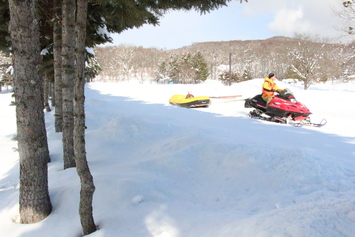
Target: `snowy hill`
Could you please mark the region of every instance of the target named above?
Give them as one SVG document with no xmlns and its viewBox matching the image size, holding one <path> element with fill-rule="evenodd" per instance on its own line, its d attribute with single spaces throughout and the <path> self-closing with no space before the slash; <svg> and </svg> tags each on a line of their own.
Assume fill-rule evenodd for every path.
<svg viewBox="0 0 355 237">
<path fill-rule="evenodd" d="M 296 237 L 355 236 L 355 108 L 351 105 L 355 98 L 355 84 L 317 85 L 304 92 L 301 85 L 291 85 L 278 82 L 279 87 L 289 87 L 298 99 L 310 109 L 315 122 L 324 117 L 329 123 L 321 128 L 299 128 L 254 120 L 246 117 L 250 109 L 244 109 L 244 102 L 219 99 L 213 99 L 210 108 L 186 109 L 169 105 L 168 100 L 173 94 L 186 94 L 189 90 L 196 96 L 242 95 L 244 99 L 260 93 L 262 80 L 256 79 L 228 87 L 211 81 L 200 85 L 164 85 L 129 83 L 92 83 L 87 86 L 86 96 L 87 130 L 87 154 L 96 189 L 94 196 L 94 218 L 100 230 L 89 236 L 152 237 L 259 237 L 292 236 Z M 54 208 L 52 214 L 40 223 L 29 225 L 16 224 L 18 204 L 18 154 L 13 151 L 16 144 L 11 138 L 16 134 L 14 107 L 9 107 L 11 96 L 7 94 L 0 94 L 0 102 L 2 127 L 0 133 L 2 157 L 0 161 L 0 224 L 1 236 L 80 236 L 81 230 L 78 212 L 79 196 L 79 182 L 75 169 L 63 170 L 61 135 L 54 132 L 54 112 L 45 115 L 52 161 L 49 165 L 49 184 L 51 199 Z"/>
</svg>

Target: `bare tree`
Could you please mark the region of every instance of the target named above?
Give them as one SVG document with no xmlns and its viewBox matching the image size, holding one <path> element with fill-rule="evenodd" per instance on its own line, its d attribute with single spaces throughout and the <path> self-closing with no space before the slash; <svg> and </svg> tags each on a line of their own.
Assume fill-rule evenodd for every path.
<svg viewBox="0 0 355 237">
<path fill-rule="evenodd" d="M 115 69 L 117 69 L 116 68 L 113 57 L 115 48 L 115 47 L 110 46 L 112 47 L 106 47 L 104 48 L 100 47 L 96 47 L 95 50 L 95 54 L 98 62 L 102 70 L 99 77 L 101 81 L 108 81 L 113 80 L 115 76 L 117 73 Z"/>
<path fill-rule="evenodd" d="M 346 33 L 348 36 L 352 36 L 355 32 L 354 30 L 355 28 L 354 19 L 355 21 L 355 3 L 351 0 L 344 0 L 342 1 L 338 1 L 339 5 L 338 9 L 334 9 L 335 14 L 339 17 L 343 19 L 343 23 L 338 27 L 339 30 Z"/>
<path fill-rule="evenodd" d="M 121 45 L 117 47 L 115 52 L 115 56 L 116 68 L 118 65 L 120 70 L 123 74 L 123 80 L 128 81 L 130 80 L 130 74 L 133 68 L 132 61 L 136 51 L 136 47 L 131 46 L 127 45 Z"/>
<path fill-rule="evenodd" d="M 319 39 L 317 37 L 311 39 L 310 36 L 304 35 L 299 35 L 298 46 L 289 52 L 290 62 L 291 69 L 295 72 L 298 77 L 304 82 L 304 89 L 306 90 L 319 79 L 321 71 L 320 70 L 320 61 L 324 59 L 325 52 L 322 48 L 326 45 L 323 43 L 313 43 Z"/>
<path fill-rule="evenodd" d="M 355 74 L 354 66 L 355 64 L 355 55 L 354 51 L 355 47 L 355 42 L 354 38 L 355 30 L 355 2 L 351 0 L 344 0 L 339 2 L 339 8 L 334 11 L 336 15 L 343 19 L 343 23 L 340 25 L 339 30 L 345 33 L 344 38 L 349 38 L 350 42 L 348 45 L 341 50 L 342 54 L 342 60 L 341 67 L 343 71 L 341 76 L 343 80 L 348 80 L 349 78 L 353 78 L 353 74 Z"/>
</svg>

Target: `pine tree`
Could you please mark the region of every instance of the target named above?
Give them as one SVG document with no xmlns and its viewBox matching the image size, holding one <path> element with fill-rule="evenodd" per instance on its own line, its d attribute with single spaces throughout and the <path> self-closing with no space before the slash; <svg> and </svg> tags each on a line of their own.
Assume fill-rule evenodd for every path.
<svg viewBox="0 0 355 237">
<path fill-rule="evenodd" d="M 178 55 L 174 54 L 172 54 L 168 63 L 167 72 L 168 70 L 168 76 L 171 82 L 176 83 L 180 83 L 180 77 L 179 60 Z"/>
<path fill-rule="evenodd" d="M 38 22 L 36 18 L 36 1 L 26 0 L 20 1 L 10 0 L 9 4 L 11 17 L 10 24 L 11 39 L 14 58 L 14 91 L 16 107 L 17 129 L 17 133 L 20 161 L 20 191 L 19 198 L 21 223 L 34 223 L 40 221 L 49 215 L 52 209 L 48 190 L 48 181 L 47 164 L 49 160 L 49 155 L 43 109 L 43 91 L 41 78 L 39 71 L 41 61 L 40 54 L 39 29 Z"/>
<path fill-rule="evenodd" d="M 228 85 L 229 83 L 229 72 L 227 71 L 225 71 L 219 75 L 219 80 L 223 82 L 223 84 Z M 238 77 L 237 73 L 233 72 L 232 73 L 231 78 L 231 82 L 237 83 L 236 82 L 240 81 L 239 77 Z"/>
<path fill-rule="evenodd" d="M 53 59 L 54 81 L 54 92 L 55 98 L 54 102 L 55 110 L 55 132 L 63 132 L 63 103 L 62 90 L 63 86 L 62 81 L 62 55 L 61 57 L 62 51 L 62 29 L 61 25 L 62 21 L 62 13 L 61 0 L 53 0 L 53 12 L 52 10 L 53 16 Z"/>
<path fill-rule="evenodd" d="M 202 82 L 206 80 L 208 78 L 209 74 L 208 66 L 206 61 L 202 54 L 199 52 L 197 52 L 193 57 L 192 59 L 193 63 L 193 67 L 196 71 L 195 78 L 194 77 L 195 82 Z"/>
<path fill-rule="evenodd" d="M 167 83 L 168 79 L 167 72 L 167 63 L 165 61 L 161 62 L 158 66 L 158 69 L 156 73 L 156 79 L 158 82 Z"/>
<path fill-rule="evenodd" d="M 63 145 L 64 169 L 72 167 L 75 167 L 74 148 L 73 138 L 74 136 L 73 132 L 74 130 L 74 107 L 73 102 L 74 96 L 75 76 L 75 22 L 76 0 L 63 0 L 62 16 L 62 79 L 63 117 L 63 131 L 62 135 Z"/>
<path fill-rule="evenodd" d="M 192 57 L 190 53 L 184 53 L 186 54 L 182 54 L 178 59 L 178 65 L 177 65 L 179 73 L 179 77 L 182 83 L 191 83 L 192 79 L 195 77 L 196 71 L 193 67 L 192 62 Z"/>
<path fill-rule="evenodd" d="M 84 105 L 85 99 L 84 93 L 85 85 L 85 55 L 86 21 L 88 6 L 87 0 L 77 0 L 76 25 L 76 68 L 76 72 L 74 92 L 75 97 L 74 98 L 74 149 L 76 168 L 81 184 L 79 209 L 80 219 L 84 236 L 96 231 L 96 226 L 94 222 L 92 202 L 95 188 L 92 176 L 86 159 L 85 136 L 85 109 Z"/>
<path fill-rule="evenodd" d="M 0 0 L 0 51 L 8 53 L 10 50 L 11 43 L 9 29 L 8 31 L 9 25 L 10 13 L 9 8 L 9 4 L 7 0 Z"/>
</svg>

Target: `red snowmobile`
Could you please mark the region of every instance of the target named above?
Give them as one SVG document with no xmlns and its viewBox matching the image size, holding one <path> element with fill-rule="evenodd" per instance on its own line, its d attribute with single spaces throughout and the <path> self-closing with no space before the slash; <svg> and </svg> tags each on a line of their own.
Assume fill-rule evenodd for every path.
<svg viewBox="0 0 355 237">
<path fill-rule="evenodd" d="M 254 108 L 254 110 L 249 113 L 249 117 L 262 120 L 280 123 L 289 123 L 295 126 L 301 126 L 305 125 L 317 127 L 320 127 L 326 124 L 326 120 L 324 119 L 319 123 L 312 123 L 309 116 L 311 113 L 307 107 L 301 103 L 296 100 L 293 94 L 289 89 L 282 90 L 284 91 L 277 92 L 276 96 L 272 99 L 267 108 L 266 107 L 266 102 L 262 99 L 261 94 L 257 95 L 252 98 L 246 98 L 244 108 Z"/>
</svg>

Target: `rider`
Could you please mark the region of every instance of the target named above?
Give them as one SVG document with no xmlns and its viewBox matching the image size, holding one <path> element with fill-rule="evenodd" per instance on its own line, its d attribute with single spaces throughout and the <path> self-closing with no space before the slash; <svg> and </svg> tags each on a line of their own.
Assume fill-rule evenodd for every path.
<svg viewBox="0 0 355 237">
<path fill-rule="evenodd" d="M 276 77 L 274 73 L 270 73 L 264 80 L 264 82 L 262 86 L 262 98 L 265 102 L 266 100 L 266 106 L 267 108 L 269 104 L 271 100 L 272 100 L 274 96 L 274 92 L 279 91 L 281 91 L 285 90 L 280 88 L 276 85 L 275 81 Z"/>
<path fill-rule="evenodd" d="M 191 92 L 188 92 L 188 93 L 185 98 L 187 99 L 194 98 L 194 97 Z"/>
</svg>

